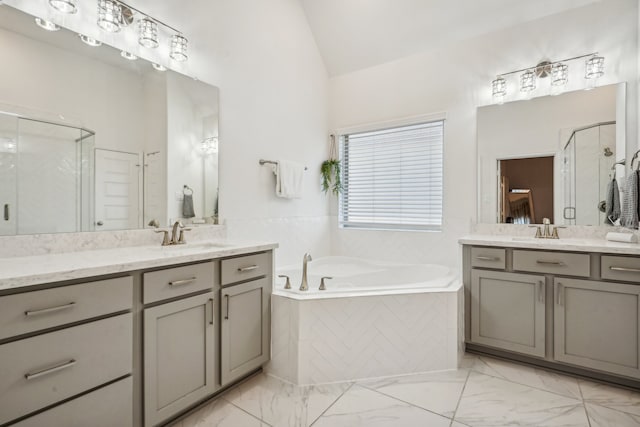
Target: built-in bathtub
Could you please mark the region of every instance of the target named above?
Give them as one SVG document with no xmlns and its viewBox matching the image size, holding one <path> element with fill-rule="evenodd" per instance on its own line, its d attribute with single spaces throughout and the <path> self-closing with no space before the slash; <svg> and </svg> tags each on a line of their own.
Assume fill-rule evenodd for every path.
<svg viewBox="0 0 640 427">
<path fill-rule="evenodd" d="M 446 266 L 426 264 L 394 264 L 347 257 L 324 257 L 308 263 L 309 291 L 300 291 L 301 267 L 278 268 L 277 273 L 290 276 L 292 289 L 284 290 L 285 278 L 275 278 L 272 301 L 272 361 L 269 367 L 270 373 L 297 384 L 316 384 L 419 373 L 457 368 L 462 352 L 463 335 L 462 328 L 463 287 L 458 275 Z M 334 278 L 326 281 L 326 290 L 319 290 L 320 279 L 327 276 Z"/>
</svg>

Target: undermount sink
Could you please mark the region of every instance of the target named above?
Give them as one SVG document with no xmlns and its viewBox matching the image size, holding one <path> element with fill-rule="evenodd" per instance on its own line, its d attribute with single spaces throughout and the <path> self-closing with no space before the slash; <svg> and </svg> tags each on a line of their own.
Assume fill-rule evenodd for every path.
<svg viewBox="0 0 640 427">
<path fill-rule="evenodd" d="M 173 245 L 161 246 L 160 245 L 151 247 L 160 250 L 171 251 L 174 250 L 200 250 L 219 249 L 229 247 L 233 245 L 217 242 L 195 242 L 193 243 L 177 244 Z"/>
</svg>

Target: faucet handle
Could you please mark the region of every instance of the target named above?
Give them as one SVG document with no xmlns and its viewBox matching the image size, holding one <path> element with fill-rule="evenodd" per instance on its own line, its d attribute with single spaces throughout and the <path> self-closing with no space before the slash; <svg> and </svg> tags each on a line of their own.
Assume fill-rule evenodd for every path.
<svg viewBox="0 0 640 427">
<path fill-rule="evenodd" d="M 190 228 L 182 228 L 180 231 L 179 238 L 177 244 L 185 244 L 187 243 L 184 237 L 184 233 L 185 231 L 189 231 L 192 229 Z"/>
<path fill-rule="evenodd" d="M 333 279 L 333 277 L 326 276 L 321 278 L 321 282 L 320 285 L 319 290 L 326 290 L 325 281 L 325 279 Z"/>
<path fill-rule="evenodd" d="M 565 226 L 555 226 L 553 229 L 551 237 L 553 239 L 559 239 L 558 230 L 560 228 L 568 228 Z"/>
<path fill-rule="evenodd" d="M 529 228 L 536 228 L 536 232 L 534 237 L 537 238 L 542 238 L 542 234 L 541 227 L 536 225 L 529 225 Z"/>
<path fill-rule="evenodd" d="M 543 218 L 543 225 L 550 225 L 551 223 L 549 218 Z"/>
<path fill-rule="evenodd" d="M 170 245 L 169 238 L 169 234 L 168 236 L 169 231 L 167 230 L 160 230 L 154 229 L 153 231 L 156 233 L 164 233 L 163 238 L 163 240 L 161 246 L 166 246 Z"/>
<path fill-rule="evenodd" d="M 285 289 L 291 289 L 290 277 L 286 275 L 278 275 L 279 278 L 286 278 L 286 282 L 284 288 Z"/>
</svg>

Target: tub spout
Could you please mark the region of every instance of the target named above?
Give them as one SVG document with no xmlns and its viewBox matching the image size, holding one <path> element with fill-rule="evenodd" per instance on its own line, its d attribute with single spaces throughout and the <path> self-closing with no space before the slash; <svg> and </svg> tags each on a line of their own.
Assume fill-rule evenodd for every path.
<svg viewBox="0 0 640 427">
<path fill-rule="evenodd" d="M 309 289 L 307 277 L 307 262 L 312 260 L 312 258 L 310 254 L 309 253 L 305 253 L 303 260 L 302 279 L 301 284 L 299 290 L 302 291 L 306 291 Z"/>
</svg>

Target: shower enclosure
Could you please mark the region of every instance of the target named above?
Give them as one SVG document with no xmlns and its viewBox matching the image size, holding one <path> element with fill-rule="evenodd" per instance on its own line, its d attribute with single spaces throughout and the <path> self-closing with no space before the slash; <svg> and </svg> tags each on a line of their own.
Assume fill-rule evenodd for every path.
<svg viewBox="0 0 640 427">
<path fill-rule="evenodd" d="M 95 133 L 85 129 L 22 117 L 8 113 L 0 113 L 0 235 L 30 234 L 60 232 L 91 231 L 94 227 L 93 163 L 94 159 Z"/>
<path fill-rule="evenodd" d="M 562 171 L 564 180 L 564 193 L 563 216 L 565 225 L 604 225 L 606 220 L 604 202 L 606 198 L 606 190 L 611 177 L 613 164 L 617 161 L 616 154 L 616 121 L 598 123 L 574 129 L 564 146 Z"/>
</svg>

